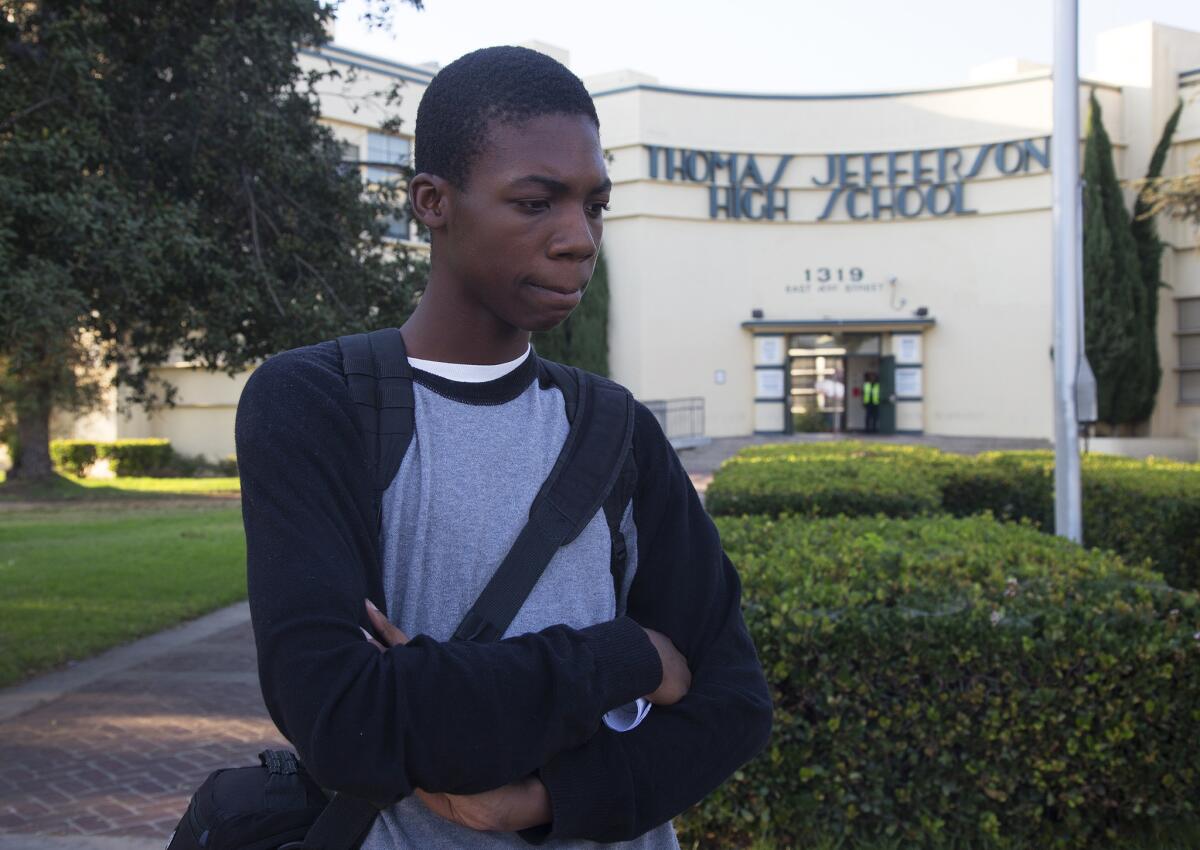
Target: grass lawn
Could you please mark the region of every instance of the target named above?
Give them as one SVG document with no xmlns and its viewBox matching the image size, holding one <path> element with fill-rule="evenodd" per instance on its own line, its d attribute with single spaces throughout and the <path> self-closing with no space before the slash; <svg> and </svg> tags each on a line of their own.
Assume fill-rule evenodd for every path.
<svg viewBox="0 0 1200 850">
<path fill-rule="evenodd" d="M 226 501 L 196 499 L 196 506 L 165 505 L 130 508 L 110 501 L 104 505 L 81 503 L 18 511 L 0 511 L 0 687 L 77 659 L 81 659 L 245 598 L 245 546 L 239 506 Z"/>
<path fill-rule="evenodd" d="M 4 472 L 0 470 L 0 502 L 27 501 L 71 501 L 132 498 L 140 499 L 173 498 L 184 496 L 209 496 L 236 495 L 240 493 L 240 483 L 238 477 L 192 478 L 127 478 L 91 479 L 59 474 L 44 482 L 6 482 Z"/>
</svg>

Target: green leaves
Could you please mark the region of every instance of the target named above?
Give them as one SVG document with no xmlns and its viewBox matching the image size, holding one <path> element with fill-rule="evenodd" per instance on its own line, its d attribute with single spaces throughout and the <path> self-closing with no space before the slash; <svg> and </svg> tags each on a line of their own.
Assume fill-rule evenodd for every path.
<svg viewBox="0 0 1200 850">
<path fill-rule="evenodd" d="M 1083 169 L 1084 189 L 1083 265 L 1086 353 L 1097 379 L 1100 420 L 1112 424 L 1136 422 L 1148 415 L 1146 397 L 1149 393 L 1151 411 L 1158 382 L 1156 326 L 1158 287 L 1146 288 L 1142 278 L 1142 265 L 1120 183 L 1113 164 L 1111 143 L 1101 119 L 1101 107 L 1092 91 Z"/>
<path fill-rule="evenodd" d="M 354 330 L 401 323 L 414 306 L 424 262 L 384 239 L 382 217 L 403 202 L 403 183 L 387 194 L 365 197 L 359 174 L 341 167 L 340 151 L 329 129 L 321 125 L 314 87 L 337 88 L 329 73 L 302 74 L 296 50 L 322 43 L 332 7 L 314 0 L 266 0 L 250 4 L 221 0 L 200 9 L 184 3 L 143 0 L 45 0 L 14 5 L 0 42 L 0 302 L 0 358 L 9 376 L 0 404 L 23 411 L 88 407 L 110 375 L 125 387 L 125 403 L 170 404 L 171 391 L 153 370 L 176 357 L 233 374 L 275 352 Z"/>
<path fill-rule="evenodd" d="M 816 516 L 885 514 L 891 516 L 912 516 L 939 511 L 941 502 L 936 480 L 924 471 L 945 457 L 936 451 L 917 447 L 878 445 L 846 442 L 833 444 L 762 446 L 744 450 L 723 464 L 706 492 L 706 507 L 715 515 L 788 512 Z"/>
<path fill-rule="evenodd" d="M 777 707 L 771 749 L 741 771 L 743 779 L 727 785 L 678 822 L 683 845 L 708 833 L 721 838 L 711 846 L 749 846 L 758 828 L 742 820 L 748 788 L 759 789 L 754 804 L 770 808 L 776 846 L 812 846 L 840 834 L 853 843 L 894 834 L 902 847 L 1101 847 L 1107 830 L 1136 823 L 1148 811 L 1166 823 L 1200 816 L 1200 739 L 1194 733 L 1194 706 L 1200 703 L 1200 596 L 1171 589 L 1152 571 L 1023 526 L 981 517 L 810 519 L 784 515 L 717 518 L 725 548 L 741 572 L 746 619 L 770 682 Z M 1000 608 L 1005 617 L 994 625 L 990 615 Z"/>
<path fill-rule="evenodd" d="M 1053 455 L 1049 452 L 990 452 L 973 457 L 945 454 L 931 448 L 840 441 L 832 444 L 788 444 L 759 446 L 744 450 L 721 466 L 708 489 L 705 502 L 713 515 L 792 513 L 811 517 L 883 515 L 901 517 L 946 513 L 963 517 L 987 512 L 998 518 L 1025 521 L 1048 532 L 1053 529 Z M 1159 459 L 1139 460 L 1090 454 L 1083 460 L 1084 532 L 1087 545 L 1116 551 L 1135 564 L 1149 559 L 1173 586 L 1200 589 L 1200 466 Z M 981 541 L 964 541 L 950 549 L 931 540 L 921 540 L 922 556 L 929 562 L 960 557 L 960 546 L 983 547 Z M 881 541 L 868 531 L 858 545 L 866 558 L 880 552 Z M 769 537 L 769 526 L 755 532 Z M 894 562 L 879 565 L 896 569 Z"/>
</svg>

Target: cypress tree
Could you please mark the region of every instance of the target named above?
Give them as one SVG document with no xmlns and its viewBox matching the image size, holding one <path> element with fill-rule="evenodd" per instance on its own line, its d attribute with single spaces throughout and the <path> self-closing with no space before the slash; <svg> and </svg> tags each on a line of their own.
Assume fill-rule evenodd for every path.
<svg viewBox="0 0 1200 850">
<path fill-rule="evenodd" d="M 1133 421 L 1139 388 L 1132 386 L 1130 370 L 1140 353 L 1137 337 L 1138 329 L 1144 325 L 1146 299 L 1129 218 L 1113 164 L 1111 143 L 1102 122 L 1101 109 L 1093 91 L 1090 100 L 1090 114 L 1084 158 L 1084 221 L 1083 246 L 1086 353 L 1097 380 L 1100 420 L 1112 425 Z"/>
<path fill-rule="evenodd" d="M 1137 393 L 1136 403 L 1132 405 L 1133 421 L 1142 421 L 1151 417 L 1162 376 L 1157 341 L 1157 329 L 1159 290 L 1165 285 L 1161 278 L 1161 254 L 1165 246 L 1158 236 L 1155 219 L 1150 213 L 1152 204 L 1145 192 L 1139 192 L 1134 206 L 1131 228 L 1137 251 L 1145 300 L 1145 309 L 1139 335 L 1141 350 L 1135 360 L 1142 370 L 1133 388 Z M 1161 137 L 1154 151 L 1146 175 L 1146 182 L 1160 178 L 1181 113 L 1183 104 L 1180 100 L 1164 127 Z"/>
<path fill-rule="evenodd" d="M 595 270 L 581 303 L 567 320 L 548 332 L 534 334 L 533 344 L 540 356 L 578 367 L 606 377 L 609 373 L 607 334 L 610 298 L 605 260 L 602 253 L 598 258 Z"/>
</svg>

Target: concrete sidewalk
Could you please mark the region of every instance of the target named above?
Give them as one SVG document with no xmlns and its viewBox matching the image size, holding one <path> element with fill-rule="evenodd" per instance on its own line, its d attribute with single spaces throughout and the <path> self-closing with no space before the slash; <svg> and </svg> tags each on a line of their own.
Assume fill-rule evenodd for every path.
<svg viewBox="0 0 1200 850">
<path fill-rule="evenodd" d="M 247 604 L 242 603 L 0 693 L 0 850 L 138 850 L 161 848 L 182 815 L 192 792 L 212 770 L 225 766 L 255 764 L 260 749 L 288 746 L 272 725 L 262 704 Z M 721 438 L 679 453 L 685 468 L 702 493 L 721 462 L 745 445 L 786 440 L 801 442 L 837 439 L 828 435 Z M 1026 445 L 977 440 L 918 440 L 952 451 L 973 452 Z"/>
</svg>

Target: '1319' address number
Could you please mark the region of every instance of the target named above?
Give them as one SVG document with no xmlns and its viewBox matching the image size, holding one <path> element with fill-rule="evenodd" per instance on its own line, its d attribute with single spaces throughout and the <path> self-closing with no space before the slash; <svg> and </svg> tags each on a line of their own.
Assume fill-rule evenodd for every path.
<svg viewBox="0 0 1200 850">
<path fill-rule="evenodd" d="M 863 280 L 864 273 L 861 267 L 855 267 L 845 268 L 818 267 L 804 269 L 804 282 L 815 282 L 822 283 L 834 281 L 841 282 L 859 282 Z"/>
</svg>

